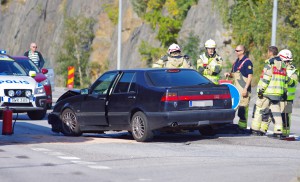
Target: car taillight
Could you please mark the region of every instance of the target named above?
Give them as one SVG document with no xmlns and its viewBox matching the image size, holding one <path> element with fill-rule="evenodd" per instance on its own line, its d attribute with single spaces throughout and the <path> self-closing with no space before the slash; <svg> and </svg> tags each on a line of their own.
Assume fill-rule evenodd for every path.
<svg viewBox="0 0 300 182">
<path fill-rule="evenodd" d="M 178 97 L 177 92 L 167 92 L 161 99 L 162 102 L 169 101 L 178 101 Z"/>
</svg>

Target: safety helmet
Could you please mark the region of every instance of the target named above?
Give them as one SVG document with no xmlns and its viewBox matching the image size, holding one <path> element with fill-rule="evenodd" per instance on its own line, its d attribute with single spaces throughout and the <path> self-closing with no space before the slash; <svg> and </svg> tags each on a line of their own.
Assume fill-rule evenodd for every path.
<svg viewBox="0 0 300 182">
<path fill-rule="evenodd" d="M 172 52 L 181 51 L 181 48 L 178 46 L 180 45 L 178 45 L 174 43 L 170 45 L 168 49 L 168 54 L 171 54 Z"/>
<path fill-rule="evenodd" d="M 284 49 L 280 51 L 278 55 L 281 59 L 281 60 L 285 61 L 289 61 L 294 60 L 292 58 L 292 54 L 290 50 L 286 49 Z"/>
<path fill-rule="evenodd" d="M 205 44 L 205 48 L 216 48 L 216 42 L 214 40 L 210 39 L 206 41 Z"/>
</svg>

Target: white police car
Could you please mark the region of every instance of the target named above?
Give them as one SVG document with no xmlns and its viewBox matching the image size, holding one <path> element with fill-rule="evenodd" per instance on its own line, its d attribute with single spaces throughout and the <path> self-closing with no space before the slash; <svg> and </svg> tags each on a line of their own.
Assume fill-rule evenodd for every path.
<svg viewBox="0 0 300 182">
<path fill-rule="evenodd" d="M 10 58 L 6 55 L 0 53 L 0 114 L 7 106 L 15 112 L 21 113 L 26 111 L 30 119 L 35 120 L 39 120 L 45 117 L 46 113 L 46 96 L 45 91 L 43 85 L 35 81 L 31 76 L 35 76 L 36 73 L 34 71 L 29 73 L 29 76 L 26 72 L 17 62 Z"/>
</svg>

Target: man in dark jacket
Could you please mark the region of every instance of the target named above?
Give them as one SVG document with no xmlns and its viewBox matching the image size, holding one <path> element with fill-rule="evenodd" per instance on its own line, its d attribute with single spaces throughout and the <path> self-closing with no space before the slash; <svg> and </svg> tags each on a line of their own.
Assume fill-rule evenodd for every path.
<svg viewBox="0 0 300 182">
<path fill-rule="evenodd" d="M 24 55 L 25 56 L 29 57 L 39 68 L 42 68 L 43 67 L 45 62 L 41 53 L 37 51 L 35 50 L 37 50 L 37 46 L 36 43 L 31 43 L 30 46 L 30 50 L 25 52 Z"/>
</svg>

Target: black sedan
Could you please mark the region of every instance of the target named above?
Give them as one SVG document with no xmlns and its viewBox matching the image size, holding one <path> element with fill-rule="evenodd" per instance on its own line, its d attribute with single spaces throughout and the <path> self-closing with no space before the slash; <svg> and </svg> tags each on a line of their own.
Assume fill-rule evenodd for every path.
<svg viewBox="0 0 300 182">
<path fill-rule="evenodd" d="M 130 131 L 136 141 L 142 142 L 152 140 L 154 130 L 198 130 L 203 134 L 208 134 L 212 131 L 212 126 L 232 123 L 235 116 L 235 112 L 232 108 L 231 98 L 229 90 L 226 85 L 215 85 L 196 71 L 191 69 L 136 69 L 134 70 L 122 70 L 108 71 L 98 78 L 88 89 L 74 90 L 70 90 L 61 96 L 54 107 L 53 112 L 49 114 L 48 123 L 52 125 L 52 131 L 57 132 L 61 132 L 65 135 L 70 136 L 79 136 L 83 133 L 99 133 L 110 130 L 125 130 Z"/>
</svg>

